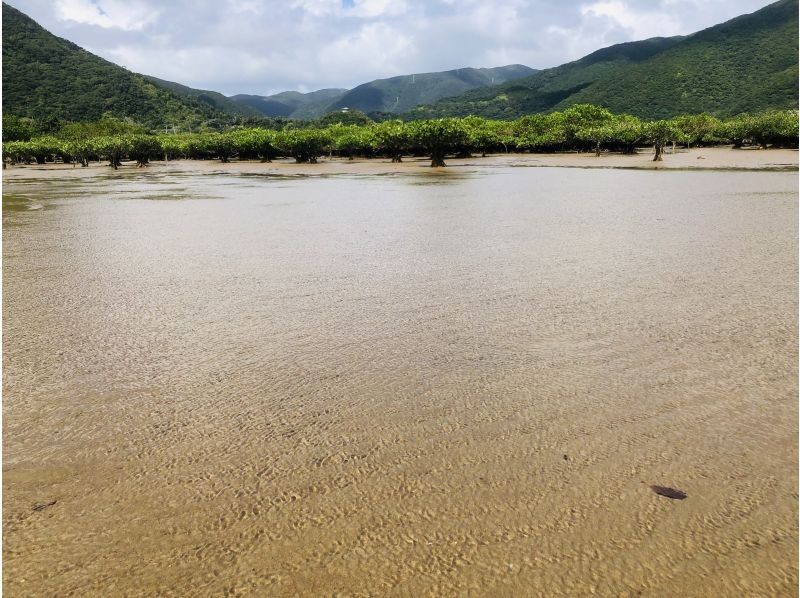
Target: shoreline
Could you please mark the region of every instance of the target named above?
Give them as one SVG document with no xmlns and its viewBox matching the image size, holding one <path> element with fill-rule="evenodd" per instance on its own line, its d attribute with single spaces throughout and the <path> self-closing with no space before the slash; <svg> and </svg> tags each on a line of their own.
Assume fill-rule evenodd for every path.
<svg viewBox="0 0 800 598">
<path fill-rule="evenodd" d="M 446 159 L 447 167 L 443 169 L 430 169 L 430 159 L 426 157 L 406 157 L 402 163 L 393 163 L 387 158 L 321 158 L 317 164 L 299 164 L 289 157 L 270 162 L 250 161 L 232 161 L 224 164 L 217 160 L 192 160 L 154 161 L 144 168 L 137 168 L 134 162 L 126 162 L 115 172 L 104 162 L 92 162 L 88 168 L 71 164 L 17 165 L 3 169 L 3 180 L 26 178 L 50 178 L 58 176 L 90 177 L 100 174 L 123 174 L 137 172 L 188 170 L 198 173 L 211 174 L 231 173 L 236 174 L 311 175 L 374 175 L 442 172 L 477 167 L 542 167 L 598 169 L 764 171 L 798 171 L 798 150 L 784 149 L 733 149 L 729 147 L 710 148 L 678 149 L 675 154 L 666 153 L 662 162 L 652 162 L 652 153 L 641 152 L 631 155 L 605 153 L 598 157 L 591 153 L 523 154 L 516 153 Z"/>
</svg>

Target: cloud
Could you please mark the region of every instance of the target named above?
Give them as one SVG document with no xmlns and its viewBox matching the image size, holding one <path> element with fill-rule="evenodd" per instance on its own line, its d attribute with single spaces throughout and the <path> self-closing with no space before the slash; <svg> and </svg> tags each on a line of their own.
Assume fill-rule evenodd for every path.
<svg viewBox="0 0 800 598">
<path fill-rule="evenodd" d="M 157 20 L 159 13 L 157 9 L 144 3 L 131 0 L 123 2 L 119 0 L 58 0 L 54 3 L 59 19 L 106 28 L 115 28 L 125 30 L 141 30 L 147 25 Z"/>
<path fill-rule="evenodd" d="M 506 0 L 499 2 L 473 0 L 6 0 L 49 30 L 131 70 L 196 87 L 229 94 L 242 93 L 266 94 L 290 89 L 309 90 L 330 87 L 351 87 L 373 79 L 413 73 L 517 63 L 543 69 L 576 59 L 607 45 L 649 37 L 687 34 L 764 6 L 772 0 Z"/>
<path fill-rule="evenodd" d="M 633 39 L 645 39 L 658 36 L 672 36 L 685 32 L 682 23 L 672 14 L 665 10 L 659 10 L 653 11 L 645 9 L 639 9 L 633 6 L 627 5 L 620 0 L 604 0 L 581 6 L 581 14 L 585 17 L 596 17 L 601 19 L 606 18 L 616 25 L 630 32 Z"/>
</svg>

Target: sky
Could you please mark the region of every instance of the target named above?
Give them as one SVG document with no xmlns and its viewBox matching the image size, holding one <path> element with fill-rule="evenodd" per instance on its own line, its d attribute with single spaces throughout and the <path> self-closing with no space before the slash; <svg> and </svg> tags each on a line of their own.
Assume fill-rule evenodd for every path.
<svg viewBox="0 0 800 598">
<path fill-rule="evenodd" d="M 333 87 L 348 88 L 378 78 L 467 67 L 490 67 L 518 63 L 535 68 L 548 68 L 579 58 L 604 46 L 656 36 L 685 35 L 766 6 L 769 0 L 281 0 L 5 0 L 51 32 L 129 70 L 228 95 L 239 93 L 266 95 L 286 90 L 308 91 Z"/>
</svg>

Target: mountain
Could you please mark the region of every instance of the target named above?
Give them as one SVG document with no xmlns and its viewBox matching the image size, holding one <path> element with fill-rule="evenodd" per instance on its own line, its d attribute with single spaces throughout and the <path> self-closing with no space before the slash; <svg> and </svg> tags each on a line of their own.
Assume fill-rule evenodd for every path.
<svg viewBox="0 0 800 598">
<path fill-rule="evenodd" d="M 709 112 L 720 117 L 775 108 L 798 108 L 798 0 L 781 0 L 751 14 L 744 15 L 686 37 L 659 38 L 616 45 L 595 52 L 579 60 L 495 87 L 478 89 L 409 111 L 409 117 L 418 118 L 474 114 L 493 118 L 512 118 L 525 114 L 558 110 L 575 103 L 591 103 L 604 106 L 617 113 L 628 113 L 645 118 L 663 118 L 680 114 Z"/>
<path fill-rule="evenodd" d="M 2 7 L 2 103 L 4 114 L 33 117 L 45 121 L 55 119 L 79 121 L 99 119 L 106 112 L 118 117 L 129 118 L 153 128 L 170 124 L 194 128 L 206 120 L 226 117 L 224 112 L 204 101 L 175 93 L 168 86 L 129 71 L 88 52 L 68 41 L 53 35 L 21 12 L 3 2 Z"/>
<path fill-rule="evenodd" d="M 460 94 L 471 89 L 503 83 L 533 74 L 535 70 L 523 65 L 517 64 L 493 68 L 464 68 L 442 72 L 422 73 L 375 80 L 358 86 L 346 93 L 329 107 L 332 111 L 346 107 L 367 113 L 374 112 L 404 112 L 419 104 L 428 104 L 444 98 Z"/>
<path fill-rule="evenodd" d="M 294 91 L 287 91 L 267 96 L 238 94 L 229 99 L 240 105 L 246 106 L 265 116 L 274 117 L 286 117 L 302 119 L 315 119 L 325 114 L 329 106 L 349 90 L 343 89 L 323 89 L 306 93 Z"/>
<path fill-rule="evenodd" d="M 241 104 L 229 98 L 218 92 L 207 90 L 194 89 L 177 83 L 164 80 L 151 76 L 143 75 L 144 78 L 157 86 L 167 89 L 171 91 L 180 97 L 194 101 L 201 102 L 218 111 L 233 116 L 263 116 L 260 111 L 245 104 Z"/>
<path fill-rule="evenodd" d="M 449 96 L 457 95 L 474 88 L 502 83 L 530 75 L 536 71 L 524 65 L 509 65 L 495 68 L 465 68 L 442 72 L 420 73 L 375 80 L 358 86 L 351 90 L 339 89 L 325 89 L 305 94 L 291 91 L 268 96 L 236 95 L 230 99 L 256 109 L 266 116 L 280 116 L 302 119 L 318 118 L 327 112 L 347 108 L 356 109 L 365 113 L 384 112 L 397 113 L 406 111 L 419 104 L 430 103 Z"/>
</svg>

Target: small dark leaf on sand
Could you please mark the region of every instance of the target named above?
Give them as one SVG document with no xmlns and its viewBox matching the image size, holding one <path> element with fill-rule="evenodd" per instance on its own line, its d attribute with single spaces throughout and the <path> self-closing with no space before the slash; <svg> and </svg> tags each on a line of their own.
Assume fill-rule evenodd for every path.
<svg viewBox="0 0 800 598">
<path fill-rule="evenodd" d="M 56 504 L 57 500 L 53 500 L 53 501 L 45 503 L 39 503 L 35 505 L 34 504 L 33 510 L 36 511 L 42 511 L 51 506 L 52 506 Z"/>
<path fill-rule="evenodd" d="M 687 498 L 687 494 L 683 491 L 672 488 L 655 485 L 651 485 L 650 487 L 656 494 L 672 499 L 682 500 Z"/>
</svg>

